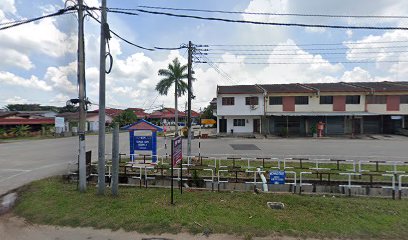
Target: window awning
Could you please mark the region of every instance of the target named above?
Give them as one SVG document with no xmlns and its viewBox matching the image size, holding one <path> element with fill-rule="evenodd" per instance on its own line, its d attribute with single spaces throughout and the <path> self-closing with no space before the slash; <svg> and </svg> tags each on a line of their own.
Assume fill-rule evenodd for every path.
<svg viewBox="0 0 408 240">
<path fill-rule="evenodd" d="M 376 113 L 364 112 L 270 112 L 265 114 L 268 116 L 371 116 L 380 115 Z"/>
</svg>

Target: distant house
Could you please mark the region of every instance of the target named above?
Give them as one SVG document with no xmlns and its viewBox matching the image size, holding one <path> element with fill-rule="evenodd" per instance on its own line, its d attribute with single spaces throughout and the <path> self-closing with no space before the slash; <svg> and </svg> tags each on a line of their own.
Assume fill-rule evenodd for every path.
<svg viewBox="0 0 408 240">
<path fill-rule="evenodd" d="M 8 129 L 13 128 L 20 125 L 26 125 L 30 126 L 31 131 L 40 131 L 43 125 L 54 125 L 55 122 L 54 117 L 48 117 L 56 114 L 55 112 L 31 111 L 13 111 L 7 112 L 0 112 L 0 128 Z"/>
<path fill-rule="evenodd" d="M 110 108 L 106 108 L 105 110 L 105 114 L 110 117 L 113 118 L 121 114 L 124 110 L 120 109 Z M 99 109 L 96 110 L 92 111 L 88 112 L 90 113 L 99 113 Z"/>
<path fill-rule="evenodd" d="M 147 118 L 149 114 L 146 113 L 144 109 L 140 108 L 130 108 L 126 109 L 129 110 L 133 111 L 135 115 L 136 115 L 138 119 L 143 119 Z"/>
<path fill-rule="evenodd" d="M 65 126 L 65 130 L 71 132 L 76 132 L 78 128 L 79 117 L 79 113 L 77 112 L 65 112 L 67 113 L 62 113 L 57 115 L 57 117 L 62 117 L 64 118 Z M 86 113 L 86 128 L 85 130 L 89 132 L 94 132 L 98 131 L 99 127 L 99 113 L 94 111 Z M 107 114 L 105 116 L 105 125 L 112 123 L 113 117 Z"/>
<path fill-rule="evenodd" d="M 151 121 L 159 121 L 160 123 L 167 122 L 171 124 L 175 122 L 175 112 L 176 112 L 174 108 L 162 108 L 164 109 L 157 110 L 148 115 L 148 119 Z M 178 121 L 180 122 L 184 122 L 186 117 L 186 115 L 184 112 L 178 111 Z"/>
</svg>

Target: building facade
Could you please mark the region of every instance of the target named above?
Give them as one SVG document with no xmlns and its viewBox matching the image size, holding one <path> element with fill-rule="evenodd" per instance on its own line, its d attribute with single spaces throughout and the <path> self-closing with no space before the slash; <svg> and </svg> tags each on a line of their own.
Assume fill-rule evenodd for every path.
<svg viewBox="0 0 408 240">
<path fill-rule="evenodd" d="M 218 86 L 217 93 L 217 107 L 218 133 L 243 133 L 250 134 L 257 133 L 279 135 L 293 135 L 304 136 L 311 135 L 316 132 L 317 123 L 324 123 L 324 135 L 354 134 L 396 133 L 399 129 L 407 127 L 408 113 L 408 82 L 362 82 L 350 83 L 340 82 L 338 83 L 287 84 L 250 85 L 232 86 Z M 258 98 L 258 104 L 252 104 L 257 102 L 248 98 Z"/>
</svg>

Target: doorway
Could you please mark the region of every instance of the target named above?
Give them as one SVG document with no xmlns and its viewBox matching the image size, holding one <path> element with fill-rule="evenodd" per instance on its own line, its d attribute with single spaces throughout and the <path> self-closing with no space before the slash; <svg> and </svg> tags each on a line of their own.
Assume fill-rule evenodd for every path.
<svg viewBox="0 0 408 240">
<path fill-rule="evenodd" d="M 253 132 L 256 133 L 260 133 L 260 119 L 254 119 L 253 122 Z"/>
<path fill-rule="evenodd" d="M 222 133 L 226 133 L 227 131 L 227 119 L 219 119 L 219 132 Z"/>
</svg>

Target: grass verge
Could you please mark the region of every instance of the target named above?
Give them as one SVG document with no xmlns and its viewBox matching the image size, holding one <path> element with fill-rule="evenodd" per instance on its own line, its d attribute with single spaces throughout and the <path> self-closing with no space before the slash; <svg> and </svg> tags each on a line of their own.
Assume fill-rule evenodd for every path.
<svg viewBox="0 0 408 240">
<path fill-rule="evenodd" d="M 247 236 L 264 236 L 272 234 L 277 234 L 304 237 L 368 238 L 407 239 L 408 219 L 408 201 L 398 201 L 386 199 L 309 196 L 265 194 L 255 194 L 247 192 L 185 192 L 181 195 L 175 189 L 175 206 L 169 205 L 170 189 L 120 188 L 120 197 L 104 196 L 96 196 L 96 189 L 90 187 L 86 193 L 80 194 L 76 189 L 76 184 L 66 184 L 55 178 L 51 178 L 31 183 L 21 192 L 19 200 L 13 212 L 25 218 L 31 222 L 41 224 L 80 227 L 108 228 L 115 230 L 122 228 L 128 231 L 137 231 L 143 233 L 158 233 L 187 231 L 193 233 L 200 233 L 206 231 Z M 265 203 L 269 201 L 279 201 L 284 203 L 286 207 L 282 210 L 270 210 Z"/>
</svg>

